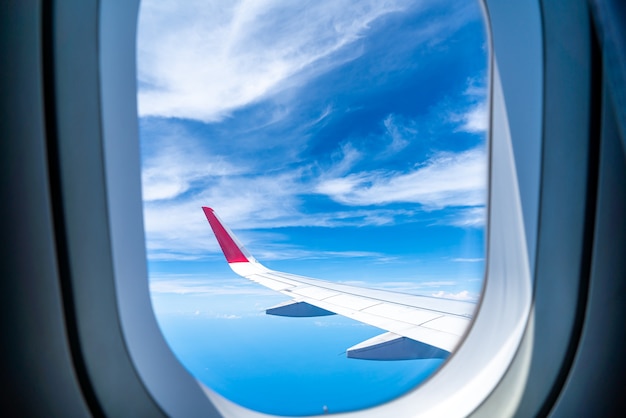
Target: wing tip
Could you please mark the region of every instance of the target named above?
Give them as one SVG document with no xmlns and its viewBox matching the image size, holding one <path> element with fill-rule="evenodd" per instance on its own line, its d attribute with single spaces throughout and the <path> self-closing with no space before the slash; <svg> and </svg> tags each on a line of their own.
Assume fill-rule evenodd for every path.
<svg viewBox="0 0 626 418">
<path fill-rule="evenodd" d="M 224 255 L 228 263 L 251 262 L 250 257 L 245 249 L 237 240 L 232 232 L 224 226 L 212 208 L 204 206 L 201 206 L 209 223 L 216 237 Z"/>
</svg>

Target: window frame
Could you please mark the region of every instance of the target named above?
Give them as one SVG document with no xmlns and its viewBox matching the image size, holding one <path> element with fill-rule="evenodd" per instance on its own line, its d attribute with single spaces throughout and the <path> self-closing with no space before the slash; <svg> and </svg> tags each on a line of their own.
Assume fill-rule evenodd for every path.
<svg viewBox="0 0 626 418">
<path fill-rule="evenodd" d="M 529 82 L 530 89 L 515 92 L 527 101 L 535 101 L 533 121 L 510 120 L 504 97 L 505 88 L 498 69 L 507 63 L 493 44 L 491 63 L 491 77 L 490 182 L 487 260 L 486 275 L 482 299 L 470 331 L 459 348 L 439 371 L 416 389 L 392 402 L 359 412 L 364 416 L 378 415 L 383 408 L 386 414 L 397 416 L 418 413 L 427 416 L 465 416 L 472 412 L 495 388 L 517 351 L 528 321 L 531 298 L 531 267 L 526 236 L 537 227 L 532 224 L 532 218 L 536 219 L 537 184 L 520 185 L 519 178 L 538 178 L 538 163 L 529 168 L 527 160 L 519 164 L 509 124 L 533 126 L 535 142 L 540 141 L 541 85 L 540 74 Z M 111 15 L 110 2 L 101 4 L 100 53 L 104 168 L 106 175 L 108 214 L 112 256 L 120 320 L 130 355 L 147 389 L 168 414 L 179 415 L 182 404 L 194 411 L 208 409 L 206 399 L 198 396 L 198 383 L 186 373 L 170 353 L 161 336 L 151 310 L 144 263 L 145 257 L 140 196 L 138 143 L 132 139 L 137 136 L 134 42 L 123 42 L 119 17 Z M 540 13 L 538 7 L 524 3 L 515 10 L 509 6 L 505 11 L 525 22 L 531 22 L 539 29 Z M 231 413 L 235 416 L 248 415 L 249 411 L 217 396 L 209 388 L 203 388 L 217 409 Z M 537 34 L 534 46 L 526 49 L 528 66 L 541 68 L 541 38 Z M 177 397 L 172 396 L 172 380 L 180 388 Z M 540 155 L 528 156 L 530 161 L 540 161 Z M 490 350 L 485 350 L 484 341 L 489 341 Z M 134 22 L 127 18 L 126 25 L 131 26 Z M 517 166 L 526 171 L 520 176 Z M 110 24 L 115 19 L 115 32 Z M 531 202 L 525 208 L 523 202 Z"/>
<path fill-rule="evenodd" d="M 135 39 L 138 1 L 107 1 L 87 3 L 97 7 L 94 18 L 98 30 L 70 52 L 55 59 L 55 66 L 62 69 L 78 57 L 90 57 L 83 70 L 98 80 L 84 80 L 86 91 L 75 87 L 76 73 L 55 72 L 63 87 L 58 90 L 59 148 L 68 157 L 62 164 L 65 174 L 61 177 L 64 216 L 80 226 L 96 224 L 98 228 L 78 228 L 67 237 L 71 270 L 70 278 L 83 356 L 98 402 L 107 414 L 128 413 L 128 405 L 137 405 L 137 411 L 156 411 L 169 416 L 219 416 L 220 412 L 233 416 L 267 416 L 233 404 L 203 386 L 188 374 L 170 351 L 161 334 L 152 310 L 148 287 L 142 215 L 136 94 Z M 487 265 L 483 295 L 474 321 L 463 343 L 440 370 L 420 386 L 394 401 L 372 408 L 342 415 L 378 416 L 382 413 L 394 416 L 466 416 L 476 410 L 505 378 L 515 383 L 507 394 L 508 412 L 513 412 L 522 396 L 533 344 L 532 287 L 539 217 L 543 96 L 543 56 L 541 11 L 537 3 L 529 1 L 512 4 L 488 0 L 485 9 L 489 18 L 491 51 L 490 104 L 491 111 Z M 84 109 L 92 119 L 76 124 L 77 104 L 91 92 L 97 101 Z M 57 21 L 82 19 L 73 2 L 56 10 Z M 86 143 L 94 166 L 88 167 L 71 149 L 82 141 Z M 127 365 L 127 370 L 116 369 L 132 396 L 120 396 L 119 379 L 111 379 L 112 363 Z M 533 76 L 518 77 L 514 68 L 522 61 Z M 527 31 L 521 33 L 508 25 L 513 19 L 528 24 Z M 89 190 L 79 184 L 84 175 L 90 179 Z M 110 362 L 102 362 L 102 355 L 117 353 Z M 93 274 L 98 261 L 102 266 L 99 274 Z M 90 208 L 85 210 L 85 195 L 89 196 Z M 511 45 L 530 44 L 516 51 Z M 519 106 L 525 107 L 527 111 L 517 112 Z"/>
</svg>

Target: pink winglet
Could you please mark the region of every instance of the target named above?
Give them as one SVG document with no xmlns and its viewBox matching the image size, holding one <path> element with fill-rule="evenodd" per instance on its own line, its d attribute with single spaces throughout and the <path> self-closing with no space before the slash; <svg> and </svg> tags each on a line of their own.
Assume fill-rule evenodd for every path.
<svg viewBox="0 0 626 418">
<path fill-rule="evenodd" d="M 229 232 L 222 224 L 212 209 L 207 207 L 202 207 L 202 208 L 223 252 L 228 263 L 245 262 L 249 262 L 248 258 L 246 257 Z"/>
</svg>

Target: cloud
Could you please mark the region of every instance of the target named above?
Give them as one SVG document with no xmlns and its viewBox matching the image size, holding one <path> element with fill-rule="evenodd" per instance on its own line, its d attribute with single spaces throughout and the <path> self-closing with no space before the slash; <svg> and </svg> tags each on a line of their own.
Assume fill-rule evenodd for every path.
<svg viewBox="0 0 626 418">
<path fill-rule="evenodd" d="M 144 158 L 143 176 L 144 216 L 148 255 L 151 260 L 190 260 L 215 256 L 219 249 L 200 210 L 201 206 L 212 206 L 226 223 L 237 228 L 245 242 L 253 241 L 252 229 L 296 226 L 335 227 L 346 226 L 391 225 L 415 215 L 418 208 L 391 208 L 384 205 L 406 202 L 421 204 L 427 211 L 451 207 L 456 208 L 453 215 L 444 218 L 436 223 L 464 227 L 478 227 L 485 224 L 484 207 L 466 207 L 484 204 L 486 166 L 484 151 L 480 148 L 458 153 L 439 153 L 412 171 L 403 173 L 387 170 L 350 172 L 366 155 L 347 142 L 330 158 L 335 162 L 319 176 L 312 175 L 313 162 L 260 173 L 253 163 L 234 165 L 217 154 L 210 154 L 193 140 L 181 134 L 175 141 L 167 141 Z M 265 254 L 257 254 L 265 259 L 282 259 L 291 257 L 328 258 L 328 253 L 305 254 L 300 250 L 279 245 L 274 248 L 264 244 Z M 320 193 L 348 207 L 319 212 L 304 211 L 306 200 Z M 272 236 L 264 242 L 271 244 Z"/>
<path fill-rule="evenodd" d="M 485 102 L 481 102 L 473 105 L 463 114 L 459 116 L 461 124 L 456 130 L 471 133 L 482 133 L 487 131 L 489 121 L 488 117 L 487 106 Z"/>
<path fill-rule="evenodd" d="M 238 164 L 211 152 L 185 130 L 168 128 L 160 124 L 157 130 L 166 132 L 162 137 L 150 138 L 148 153 L 144 153 L 142 176 L 144 203 L 144 225 L 146 233 L 149 260 L 195 260 L 217 255 L 219 250 L 200 208 L 204 206 L 212 206 L 228 225 L 233 225 L 247 243 L 253 235 L 250 229 L 300 226 L 333 227 L 353 225 L 380 225 L 393 224 L 397 218 L 409 216 L 410 210 L 384 208 L 339 210 L 308 213 L 303 212 L 303 201 L 312 194 L 315 184 L 311 174 L 312 162 L 295 166 L 265 171 L 240 156 Z M 335 161 L 330 172 L 337 176 L 345 175 L 363 155 L 350 144 L 346 144 L 334 155 Z M 327 258 L 329 253 L 304 254 L 302 250 L 281 246 L 271 249 L 272 236 L 266 242 L 264 259 L 275 259 L 288 257 Z"/>
<path fill-rule="evenodd" d="M 291 190 L 289 177 L 276 176 L 254 180 L 240 178 L 222 179 L 205 190 L 171 201 L 144 202 L 144 221 L 149 260 L 190 260 L 222 256 L 217 243 L 201 210 L 201 206 L 212 206 L 226 224 L 236 228 L 236 233 L 246 245 L 256 242 L 263 242 L 262 248 L 254 253 L 258 258 L 264 260 L 287 259 L 321 259 L 333 257 L 366 257 L 382 261 L 388 258 L 381 254 L 368 252 L 338 252 L 308 251 L 285 244 L 276 244 L 276 234 L 269 234 L 253 230 L 298 226 L 329 227 L 379 225 L 393 224 L 397 218 L 409 216 L 409 211 L 397 209 L 384 209 L 307 213 L 303 213 L 297 203 L 299 190 Z"/>
<path fill-rule="evenodd" d="M 489 113 L 487 97 L 487 88 L 484 79 L 475 77 L 467 79 L 466 88 L 463 93 L 466 103 L 462 108 L 453 110 L 450 112 L 448 117 L 450 121 L 457 125 L 454 131 L 481 134 L 487 132 L 489 125 Z"/>
<path fill-rule="evenodd" d="M 216 318 L 223 319 L 241 319 L 242 317 L 241 315 L 229 314 L 224 314 L 220 315 L 216 315 Z"/>
<path fill-rule="evenodd" d="M 414 155 L 418 122 L 391 109 L 372 121 L 376 131 L 362 134 L 369 139 L 375 138 L 377 150 L 361 144 L 351 134 L 342 132 L 338 138 L 321 138 L 322 134 L 332 136 L 344 121 L 352 102 L 336 100 L 327 95 L 309 107 L 300 104 L 305 91 L 313 94 L 321 75 L 366 54 L 367 36 L 384 25 L 383 19 L 407 6 L 422 25 L 412 25 L 412 40 L 376 61 L 380 75 L 410 64 L 398 62 L 404 56 L 397 49 L 425 50 L 439 44 L 467 22 L 469 6 L 457 7 L 452 15 L 441 15 L 439 2 L 427 9 L 421 1 L 408 6 L 400 1 L 308 2 L 304 8 L 300 2 L 273 0 L 215 2 L 196 0 L 183 2 L 146 0 L 141 5 L 138 45 L 139 108 L 142 130 L 144 219 L 149 260 L 189 260 L 222 256 L 199 207 L 209 205 L 248 243 L 264 239 L 265 253 L 256 254 L 262 259 L 350 257 L 364 257 L 385 261 L 383 254 L 313 252 L 287 245 L 257 230 L 293 226 L 335 227 L 397 224 L 402 219 L 418 219 L 420 211 L 453 208 L 464 217 L 464 208 L 484 205 L 485 169 L 484 152 L 478 148 L 458 153 L 438 153 L 414 167 L 373 169 L 382 159 L 397 162 L 404 153 L 421 157 L 426 146 Z M 480 84 L 469 79 L 457 113 L 478 103 Z M 448 218 L 448 224 L 464 227 L 478 225 L 476 218 Z M 454 126 L 466 126 L 461 115 Z M 164 133 L 158 128 L 179 126 Z M 338 73 L 348 86 L 352 80 Z M 447 119 L 447 133 L 453 131 Z M 211 123 L 190 122 L 189 118 Z"/>
<path fill-rule="evenodd" d="M 448 281 L 436 281 L 420 282 L 419 284 L 420 286 L 429 287 L 451 286 L 453 286 L 459 284 L 455 281 L 446 280 Z"/>
<path fill-rule="evenodd" d="M 485 206 L 478 206 L 476 207 L 458 209 L 452 216 L 442 218 L 438 223 L 465 228 L 481 228 L 485 226 L 487 215 Z"/>
<path fill-rule="evenodd" d="M 249 178 L 244 176 L 223 177 L 217 178 L 206 186 L 176 200 L 151 202 L 144 202 L 144 222 L 147 239 L 147 248 L 151 259 L 160 253 L 173 254 L 184 254 L 201 257 L 206 255 L 207 251 L 217 251 L 217 244 L 201 211 L 201 206 L 212 206 L 229 226 L 236 224 L 238 228 L 247 229 L 251 227 L 265 225 L 277 225 L 293 217 L 297 203 L 297 193 L 295 189 L 299 184 L 295 178 L 299 174 L 290 172 L 273 176 Z"/>
<path fill-rule="evenodd" d="M 469 301 L 477 301 L 480 295 L 464 290 L 459 292 L 455 293 L 448 292 L 442 291 L 438 291 L 431 294 L 434 297 L 451 299 Z"/>
<path fill-rule="evenodd" d="M 306 214 L 295 211 L 281 215 L 278 211 L 273 218 L 259 219 L 254 216 L 261 208 L 257 206 L 246 212 L 240 207 L 233 207 L 227 202 L 214 206 L 226 224 L 237 226 L 236 233 L 249 249 L 253 243 L 263 242 L 259 249 L 254 249 L 254 255 L 261 260 L 308 259 L 353 258 L 366 258 L 380 262 L 387 262 L 391 258 L 383 253 L 360 251 L 313 251 L 282 243 L 276 243 L 276 234 L 270 234 L 253 230 L 261 228 L 266 229 L 299 226 L 328 227 L 378 225 L 393 224 L 397 217 L 406 216 L 404 211 L 383 210 Z M 144 221 L 146 225 L 146 240 L 149 260 L 194 260 L 210 258 L 222 259 L 221 252 L 207 222 L 200 209 L 201 201 L 173 202 L 166 205 L 148 205 L 144 210 Z"/>
<path fill-rule="evenodd" d="M 413 127 L 408 126 L 399 122 L 397 115 L 390 114 L 384 119 L 383 123 L 385 127 L 387 135 L 391 138 L 391 142 L 383 154 L 394 154 L 409 146 L 410 140 L 406 137 L 412 138 L 417 134 L 417 130 Z"/>
<path fill-rule="evenodd" d="M 205 183 L 215 178 L 240 174 L 242 169 L 233 165 L 220 156 L 208 155 L 202 146 L 195 144 L 183 143 L 179 141 L 176 145 L 163 143 L 153 147 L 156 151 L 154 155 L 144 158 L 142 170 L 142 190 L 143 200 L 147 202 L 175 198 L 187 192 L 195 185 Z"/>
<path fill-rule="evenodd" d="M 169 294 L 188 295 L 192 294 L 215 295 L 274 295 L 273 291 L 250 282 L 242 281 L 238 279 L 222 280 L 212 280 L 192 278 L 179 278 L 168 279 L 151 279 L 150 284 L 150 292 L 153 294 Z"/>
<path fill-rule="evenodd" d="M 264 171 L 241 156 L 236 164 L 203 146 L 186 132 L 174 130 L 162 138 L 152 139 L 150 153 L 145 154 L 142 174 L 144 203 L 144 218 L 148 255 L 151 260 L 190 260 L 215 256 L 219 249 L 200 210 L 201 206 L 212 206 L 227 224 L 237 228 L 245 242 L 251 242 L 252 229 L 298 226 L 330 227 L 390 225 L 415 216 L 419 208 L 385 207 L 395 203 L 419 203 L 426 211 L 454 207 L 453 214 L 442 219 L 436 223 L 464 227 L 481 227 L 485 221 L 484 207 L 486 180 L 485 154 L 481 147 L 458 153 L 438 153 L 413 170 L 405 173 L 390 170 L 354 171 L 359 163 L 371 157 L 348 142 L 342 144 L 330 157 L 333 163 L 323 170 L 313 161 Z M 278 245 L 274 250 L 264 244 L 267 254 L 257 254 L 267 259 L 296 257 L 327 258 L 329 253 L 304 254 L 301 250 Z M 322 194 L 347 207 L 324 211 L 306 211 L 306 203 L 311 197 Z"/>
<path fill-rule="evenodd" d="M 485 201 L 486 179 L 486 156 L 483 148 L 480 147 L 459 153 L 440 153 L 431 158 L 422 166 L 407 173 L 400 173 L 381 170 L 355 173 L 340 177 L 325 178 L 316 186 L 315 191 L 345 205 L 380 205 L 401 202 L 417 203 L 429 209 L 437 209 L 450 206 L 468 206 L 483 205 Z"/>
<path fill-rule="evenodd" d="M 278 245 L 266 244 L 261 251 L 255 251 L 255 255 L 260 259 L 267 260 L 287 260 L 291 259 L 302 260 L 312 260 L 335 259 L 345 258 L 358 259 L 367 259 L 378 262 L 386 262 L 394 258 L 378 252 L 358 251 L 315 251 L 298 248 L 291 248 L 287 245 Z"/>
<path fill-rule="evenodd" d="M 331 157 L 332 164 L 326 171 L 326 175 L 331 176 L 342 176 L 349 172 L 354 167 L 357 162 L 363 158 L 363 153 L 358 150 L 352 143 L 347 142 L 340 145 L 340 149 L 332 154 Z"/>
<path fill-rule="evenodd" d="M 456 258 L 452 259 L 452 261 L 457 262 L 468 263 L 483 262 L 484 260 L 484 258 L 480 257 L 482 258 Z"/>
<path fill-rule="evenodd" d="M 295 76 L 304 73 L 308 79 L 359 56 L 360 50 L 355 44 L 369 28 L 371 23 L 383 16 L 401 10 L 400 2 L 391 1 L 315 2 L 310 2 L 304 7 L 300 2 L 282 1 L 256 1 L 209 2 L 197 0 L 179 2 L 159 1 L 142 1 L 138 37 L 139 114 L 143 116 L 148 115 L 190 118 L 205 121 L 221 121 L 236 109 L 256 101 L 287 86 L 300 83 Z"/>
</svg>

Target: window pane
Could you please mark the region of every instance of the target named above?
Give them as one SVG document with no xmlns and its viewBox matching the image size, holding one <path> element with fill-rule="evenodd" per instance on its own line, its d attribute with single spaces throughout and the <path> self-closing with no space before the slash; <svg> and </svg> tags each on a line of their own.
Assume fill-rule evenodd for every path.
<svg viewBox="0 0 626 418">
<path fill-rule="evenodd" d="M 345 352 L 350 347 L 386 331 L 340 316 L 293 318 L 266 315 L 264 310 L 290 298 L 234 274 L 229 268 L 200 207 L 211 206 L 260 262 L 272 269 L 347 284 L 450 299 L 478 301 L 484 273 L 484 241 L 487 164 L 488 88 L 488 48 L 485 22 L 479 2 L 383 2 L 377 1 L 253 2 L 193 1 L 142 1 L 138 38 L 138 84 L 144 211 L 152 299 L 157 319 L 171 348 L 188 371 L 213 390 L 246 407 L 274 414 L 300 415 L 347 411 L 372 406 L 392 399 L 415 387 L 445 362 L 442 358 L 394 361 L 372 361 L 347 358 Z"/>
</svg>

